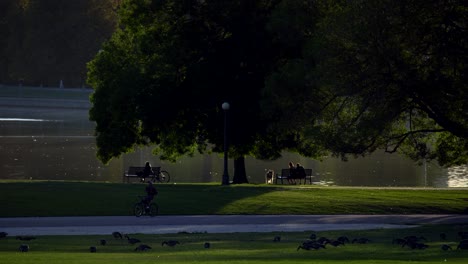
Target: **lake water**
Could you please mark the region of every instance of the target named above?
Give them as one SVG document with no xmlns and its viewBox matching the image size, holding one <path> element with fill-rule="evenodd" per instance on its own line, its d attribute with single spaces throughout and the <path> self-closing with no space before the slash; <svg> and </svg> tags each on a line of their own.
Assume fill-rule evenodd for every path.
<svg viewBox="0 0 468 264">
<path fill-rule="evenodd" d="M 81 89 L 72 90 L 73 93 L 84 95 L 65 99 L 60 93 L 53 98 L 38 96 L 37 90 L 32 91 L 0 93 L 0 163 L 2 170 L 0 179 L 65 180 L 77 180 L 121 182 L 123 173 L 129 166 L 143 166 L 147 159 L 154 166 L 161 166 L 171 174 L 172 182 L 221 182 L 223 160 L 221 155 L 197 155 L 193 157 L 182 157 L 175 163 L 161 161 L 151 154 L 151 148 L 136 149 L 134 152 L 112 160 L 106 167 L 95 158 L 96 147 L 93 135 L 94 124 L 88 120 L 89 103 L 87 99 L 90 91 Z M 259 161 L 249 157 L 245 160 L 250 183 L 263 183 L 266 169 L 279 170 L 286 167 L 289 161 L 298 162 L 313 170 L 315 175 L 319 175 L 323 184 L 343 186 L 396 186 L 419 187 L 423 186 L 434 187 L 468 187 L 468 166 L 461 166 L 445 169 L 432 162 L 420 167 L 413 162 L 396 154 L 388 154 L 381 152 L 365 158 L 351 159 L 347 162 L 332 158 L 326 158 L 321 162 L 291 153 L 284 153 L 283 158 L 275 161 Z M 55 94 L 55 90 L 64 91 L 59 89 L 44 89 L 50 94 Z M 233 175 L 232 161 L 229 162 L 230 175 Z M 29 98 L 27 94 L 34 94 L 34 98 Z"/>
</svg>

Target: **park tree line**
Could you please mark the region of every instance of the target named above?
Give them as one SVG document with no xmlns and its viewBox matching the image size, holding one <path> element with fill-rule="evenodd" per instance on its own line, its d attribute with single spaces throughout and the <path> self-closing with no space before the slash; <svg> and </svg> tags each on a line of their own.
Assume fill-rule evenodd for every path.
<svg viewBox="0 0 468 264">
<path fill-rule="evenodd" d="M 117 16 L 116 12 L 120 0 L 82 0 L 78 1 L 58 0 L 1 0 L 0 8 L 0 84 L 16 85 L 20 83 L 25 85 L 57 87 L 61 79 L 66 87 L 81 87 L 86 85 L 86 63 L 94 57 L 103 42 L 109 38 L 115 29 Z"/>
<path fill-rule="evenodd" d="M 105 163 L 111 159 L 142 145 L 153 145 L 162 159 L 174 160 L 181 155 L 191 155 L 197 152 L 223 152 L 223 102 L 229 102 L 232 108 L 228 111 L 229 153 L 235 160 L 234 184 L 247 182 L 243 157 L 248 155 L 265 160 L 277 159 L 284 150 L 319 159 L 330 154 L 346 160 L 350 156 L 365 156 L 379 149 L 403 153 L 416 161 L 435 160 L 445 166 L 467 163 L 468 155 L 467 6 L 460 0 L 400 0 L 353 1 L 291 0 L 123 0 L 118 11 L 118 28 L 88 65 L 88 81 L 95 90 L 91 99 L 90 120 L 95 121 L 99 159 Z"/>
</svg>

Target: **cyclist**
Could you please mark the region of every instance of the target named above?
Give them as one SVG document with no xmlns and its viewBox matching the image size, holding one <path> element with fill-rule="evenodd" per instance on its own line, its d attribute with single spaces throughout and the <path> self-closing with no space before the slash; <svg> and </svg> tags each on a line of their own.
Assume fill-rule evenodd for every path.
<svg viewBox="0 0 468 264">
<path fill-rule="evenodd" d="M 154 196 L 158 194 L 158 192 L 154 186 L 153 185 L 151 181 L 148 181 L 148 184 L 146 188 L 145 189 L 145 193 L 146 191 L 147 195 L 144 199 L 143 201 L 145 205 L 145 208 L 148 208 L 149 206 L 149 205 L 154 198 Z"/>
</svg>

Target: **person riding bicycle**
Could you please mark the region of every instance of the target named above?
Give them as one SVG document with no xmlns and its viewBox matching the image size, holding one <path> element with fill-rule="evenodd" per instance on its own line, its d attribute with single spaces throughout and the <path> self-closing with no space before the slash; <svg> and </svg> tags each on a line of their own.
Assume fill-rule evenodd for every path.
<svg viewBox="0 0 468 264">
<path fill-rule="evenodd" d="M 151 181 L 148 181 L 148 184 L 146 188 L 145 189 L 145 193 L 146 191 L 147 195 L 143 200 L 144 204 L 145 202 L 145 207 L 148 207 L 151 202 L 158 193 L 158 192 L 154 186 L 153 185 Z"/>
</svg>

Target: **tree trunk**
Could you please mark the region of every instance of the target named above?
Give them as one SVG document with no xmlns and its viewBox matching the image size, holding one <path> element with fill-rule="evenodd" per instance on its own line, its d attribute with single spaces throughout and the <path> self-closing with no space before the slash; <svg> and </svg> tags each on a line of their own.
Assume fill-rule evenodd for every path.
<svg viewBox="0 0 468 264">
<path fill-rule="evenodd" d="M 248 183 L 247 176 L 246 177 L 245 160 L 243 156 L 234 159 L 234 171 L 233 184 L 237 184 Z"/>
</svg>

